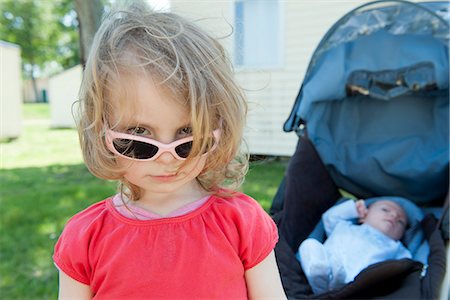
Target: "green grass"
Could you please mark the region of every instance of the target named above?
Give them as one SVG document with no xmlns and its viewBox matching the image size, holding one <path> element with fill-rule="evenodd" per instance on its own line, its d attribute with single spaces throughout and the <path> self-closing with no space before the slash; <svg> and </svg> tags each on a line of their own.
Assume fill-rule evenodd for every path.
<svg viewBox="0 0 450 300">
<path fill-rule="evenodd" d="M 1 257 L 0 269 L 1 279 L 0 283 L 2 299 L 56 299 L 57 283 L 57 274 L 51 258 L 52 250 L 58 236 L 68 218 L 76 212 L 87 206 L 95 199 L 100 199 L 106 197 L 114 191 L 114 184 L 110 183 L 105 184 L 88 173 L 82 164 L 77 165 L 55 165 L 44 167 L 34 167 L 2 170 L 0 178 L 2 184 L 1 191 L 1 222 L 0 249 Z"/>
<path fill-rule="evenodd" d="M 23 131 L 19 138 L 7 143 L 0 143 L 1 152 L 0 195 L 0 299 L 57 299 L 57 273 L 51 258 L 54 245 L 68 218 L 89 205 L 114 193 L 116 184 L 98 179 L 91 175 L 83 165 L 75 129 L 50 129 L 48 120 L 49 116 L 48 104 L 25 104 Z M 274 161 L 252 163 L 242 190 L 258 200 L 265 209 L 269 209 L 272 198 L 284 173 L 286 162 Z"/>
<path fill-rule="evenodd" d="M 24 119 L 49 119 L 50 117 L 50 111 L 48 103 L 27 103 L 23 105 L 23 115 Z"/>
<path fill-rule="evenodd" d="M 287 164 L 287 160 L 270 160 L 268 161 L 262 161 L 251 163 L 250 168 L 243 185 L 243 191 L 257 200 L 267 212 L 269 210 L 274 196 L 283 177 Z"/>
</svg>

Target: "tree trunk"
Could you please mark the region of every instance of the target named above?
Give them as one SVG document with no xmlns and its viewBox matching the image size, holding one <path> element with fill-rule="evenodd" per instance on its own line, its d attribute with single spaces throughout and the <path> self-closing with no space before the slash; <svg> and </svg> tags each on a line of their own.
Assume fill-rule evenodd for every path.
<svg viewBox="0 0 450 300">
<path fill-rule="evenodd" d="M 103 8 L 101 0 L 74 0 L 75 5 L 75 9 L 77 13 L 77 17 L 79 25 L 80 45 L 80 57 L 81 63 L 84 68 L 92 43 L 95 34 L 97 30 L 100 25 Z"/>
<path fill-rule="evenodd" d="M 41 98 L 38 90 L 37 83 L 36 79 L 34 75 L 35 66 L 33 65 L 32 65 L 30 73 L 31 83 L 32 81 L 32 86 L 34 94 L 35 101 L 37 102 L 41 102 Z"/>
</svg>

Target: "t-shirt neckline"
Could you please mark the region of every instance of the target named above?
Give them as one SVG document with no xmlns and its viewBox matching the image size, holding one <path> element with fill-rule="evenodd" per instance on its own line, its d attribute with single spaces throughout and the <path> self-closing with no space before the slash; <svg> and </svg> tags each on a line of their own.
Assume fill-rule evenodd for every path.
<svg viewBox="0 0 450 300">
<path fill-rule="evenodd" d="M 199 206 L 192 210 L 186 213 L 173 216 L 164 216 L 157 218 L 145 220 L 138 219 L 125 216 L 115 208 L 114 199 L 115 195 L 105 200 L 107 210 L 117 219 L 125 223 L 137 225 L 153 225 L 167 223 L 172 223 L 181 222 L 191 218 L 201 213 L 209 207 L 215 197 L 211 195 L 206 196 L 196 201 L 204 201 Z"/>
</svg>

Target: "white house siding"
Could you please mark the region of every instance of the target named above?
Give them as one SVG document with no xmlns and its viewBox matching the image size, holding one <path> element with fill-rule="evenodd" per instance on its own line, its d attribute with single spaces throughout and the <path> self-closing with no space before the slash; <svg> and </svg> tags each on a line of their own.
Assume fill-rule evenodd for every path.
<svg viewBox="0 0 450 300">
<path fill-rule="evenodd" d="M 352 9 L 367 2 L 355 0 L 349 1 L 301 0 L 293 1 L 280 1 L 281 17 L 283 62 L 279 68 L 265 69 L 236 69 L 236 76 L 240 84 L 246 91 L 250 107 L 245 137 L 251 154 L 280 155 L 292 155 L 295 149 L 297 138 L 294 132 L 286 133 L 281 128 L 289 114 L 302 81 L 311 56 L 317 45 L 328 30 L 337 20 Z M 192 1 L 176 0 L 171 2 L 171 10 L 192 19 L 208 19 L 198 23 L 218 37 L 228 33 L 233 22 L 233 10 L 234 0 L 214 1 Z M 234 47 L 232 36 L 223 40 L 224 45 L 232 56 Z"/>
<path fill-rule="evenodd" d="M 22 114 L 21 115 L 22 103 L 22 90 L 21 67 L 20 47 L 17 45 L 2 41 L 0 41 L 0 122 L 0 138 L 14 138 L 19 136 L 21 132 Z"/>
<path fill-rule="evenodd" d="M 82 67 L 78 65 L 50 78 L 49 83 L 49 88 L 48 93 L 50 105 L 51 123 L 51 127 L 60 128 L 66 128 L 75 126 L 72 114 L 72 108 L 73 104 L 78 98 L 78 94 L 81 82 L 82 74 Z"/>
<path fill-rule="evenodd" d="M 196 24 L 211 33 L 214 37 L 219 38 L 223 45 L 230 50 L 233 46 L 230 36 L 233 30 L 232 26 L 233 14 L 231 0 L 221 0 L 217 1 L 213 0 L 170 0 L 170 11 L 181 15 L 196 22 Z"/>
</svg>

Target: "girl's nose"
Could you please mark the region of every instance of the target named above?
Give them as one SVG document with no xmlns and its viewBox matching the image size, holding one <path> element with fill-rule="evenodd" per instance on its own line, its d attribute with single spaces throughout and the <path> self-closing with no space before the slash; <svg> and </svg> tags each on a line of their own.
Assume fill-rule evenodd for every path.
<svg viewBox="0 0 450 300">
<path fill-rule="evenodd" d="M 155 160 L 162 163 L 170 163 L 177 159 L 173 154 L 168 151 L 164 151 L 166 152 L 161 153 L 159 157 Z"/>
</svg>

